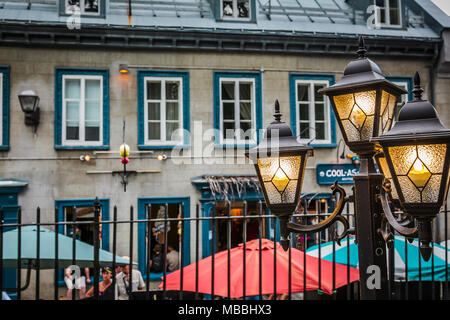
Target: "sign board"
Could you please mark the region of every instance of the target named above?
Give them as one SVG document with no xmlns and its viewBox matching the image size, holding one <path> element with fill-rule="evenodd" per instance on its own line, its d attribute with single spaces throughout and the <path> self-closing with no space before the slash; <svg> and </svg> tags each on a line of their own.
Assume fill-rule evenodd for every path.
<svg viewBox="0 0 450 320">
<path fill-rule="evenodd" d="M 320 185 L 331 185 L 337 180 L 339 184 L 354 184 L 353 176 L 359 173 L 359 166 L 356 166 L 350 163 L 346 163 L 344 164 L 318 164 L 316 168 L 317 178 L 317 183 Z"/>
</svg>

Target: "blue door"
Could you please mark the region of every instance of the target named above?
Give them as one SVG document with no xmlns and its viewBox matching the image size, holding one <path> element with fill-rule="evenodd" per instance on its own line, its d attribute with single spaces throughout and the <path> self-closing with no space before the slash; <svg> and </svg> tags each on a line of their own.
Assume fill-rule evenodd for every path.
<svg viewBox="0 0 450 320">
<path fill-rule="evenodd" d="M 17 194 L 0 194 L 0 207 L 3 207 L 5 224 L 12 224 L 17 223 L 18 201 Z M 17 285 L 16 269 L 4 268 L 2 274 L 3 272 L 3 288 L 15 288 Z M 9 231 L 16 228 L 12 227 L 8 227 L 4 228 L 4 232 Z M 13 299 L 16 297 L 16 293 L 9 293 L 8 291 L 8 295 Z"/>
</svg>

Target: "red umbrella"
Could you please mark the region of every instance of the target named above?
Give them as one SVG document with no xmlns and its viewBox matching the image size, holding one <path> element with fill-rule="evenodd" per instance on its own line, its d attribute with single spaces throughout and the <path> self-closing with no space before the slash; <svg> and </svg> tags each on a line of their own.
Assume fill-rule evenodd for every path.
<svg viewBox="0 0 450 320">
<path fill-rule="evenodd" d="M 321 290 L 328 294 L 333 294 L 333 262 L 306 255 L 306 287 L 304 281 L 304 253 L 297 249 L 291 248 L 291 292 L 301 292 L 319 289 L 319 259 L 321 271 Z M 246 243 L 245 257 L 246 261 L 246 296 L 254 296 L 259 295 L 259 238 Z M 243 298 L 243 243 L 230 250 L 230 298 Z M 261 253 L 262 267 L 262 295 L 274 294 L 274 244 L 272 240 L 262 239 Z M 228 297 L 227 271 L 228 257 L 228 250 L 215 254 L 214 269 L 214 295 Z M 277 242 L 276 258 L 276 294 L 289 293 L 288 273 L 289 267 L 289 252 L 282 249 L 281 245 Z M 198 261 L 198 293 L 211 294 L 211 256 Z M 360 279 L 358 269 L 335 263 L 335 289 Z M 183 291 L 196 292 L 196 262 L 183 268 Z M 166 276 L 166 290 L 180 290 L 180 269 Z M 350 276 L 347 282 L 347 271 Z M 162 283 L 158 288 L 164 288 Z"/>
</svg>

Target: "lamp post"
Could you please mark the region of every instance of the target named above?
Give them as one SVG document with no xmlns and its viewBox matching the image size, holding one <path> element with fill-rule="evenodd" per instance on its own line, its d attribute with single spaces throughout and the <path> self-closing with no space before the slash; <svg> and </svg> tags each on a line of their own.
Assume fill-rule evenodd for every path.
<svg viewBox="0 0 450 320">
<path fill-rule="evenodd" d="M 280 219 L 281 244 L 287 251 L 290 232 L 309 233 L 321 231 L 337 222 L 343 223 L 344 231 L 334 237 L 338 242 L 348 234 L 355 234 L 358 245 L 360 280 L 360 298 L 365 300 L 388 299 L 386 245 L 392 249 L 393 242 L 392 228 L 409 239 L 419 237 L 421 254 L 427 261 L 431 254 L 431 220 L 437 214 L 445 199 L 449 187 L 450 131 L 440 123 L 435 109 L 428 101 L 422 101 L 419 75 L 415 77 L 414 101 L 408 103 L 401 109 L 399 119 L 391 130 L 395 106 L 400 96 L 406 92 L 384 78 L 379 67 L 367 57 L 364 42 L 361 36 L 357 59 L 350 62 L 346 67 L 343 78 L 333 86 L 318 91 L 329 97 L 343 136 L 347 146 L 361 158 L 360 171 L 354 178 L 354 204 L 356 220 L 355 230 L 350 228 L 347 220 L 341 214 L 346 203 L 353 198 L 346 197 L 345 190 L 335 183 L 332 188 L 334 195 L 339 194 L 337 206 L 327 219 L 315 225 L 303 225 L 288 221 L 298 202 L 308 152 L 310 148 L 297 143 L 289 127 L 280 120 L 279 105 L 275 104 L 275 120 L 267 129 L 264 139 L 258 147 L 247 153 L 253 160 L 268 208 Z M 391 211 L 388 200 L 388 194 L 396 206 L 402 207 L 407 218 L 399 221 Z M 380 285 L 370 285 L 370 278 L 375 265 Z M 295 168 L 293 176 L 284 169 L 285 157 L 289 157 L 289 168 Z M 279 154 L 274 154 L 273 145 L 279 148 Z M 378 162 L 379 173 L 376 168 L 374 160 Z M 410 226 L 415 220 L 416 226 Z M 274 144 L 278 137 L 279 144 Z"/>
</svg>

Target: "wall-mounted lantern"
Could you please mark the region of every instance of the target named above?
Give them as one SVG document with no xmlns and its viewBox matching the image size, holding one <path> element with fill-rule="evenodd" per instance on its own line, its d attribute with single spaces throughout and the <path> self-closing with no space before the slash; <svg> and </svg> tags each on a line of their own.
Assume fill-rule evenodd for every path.
<svg viewBox="0 0 450 320">
<path fill-rule="evenodd" d="M 24 90 L 20 92 L 18 96 L 22 111 L 25 113 L 25 124 L 31 126 L 35 126 L 35 133 L 40 119 L 39 103 L 40 99 L 35 90 Z"/>
</svg>

